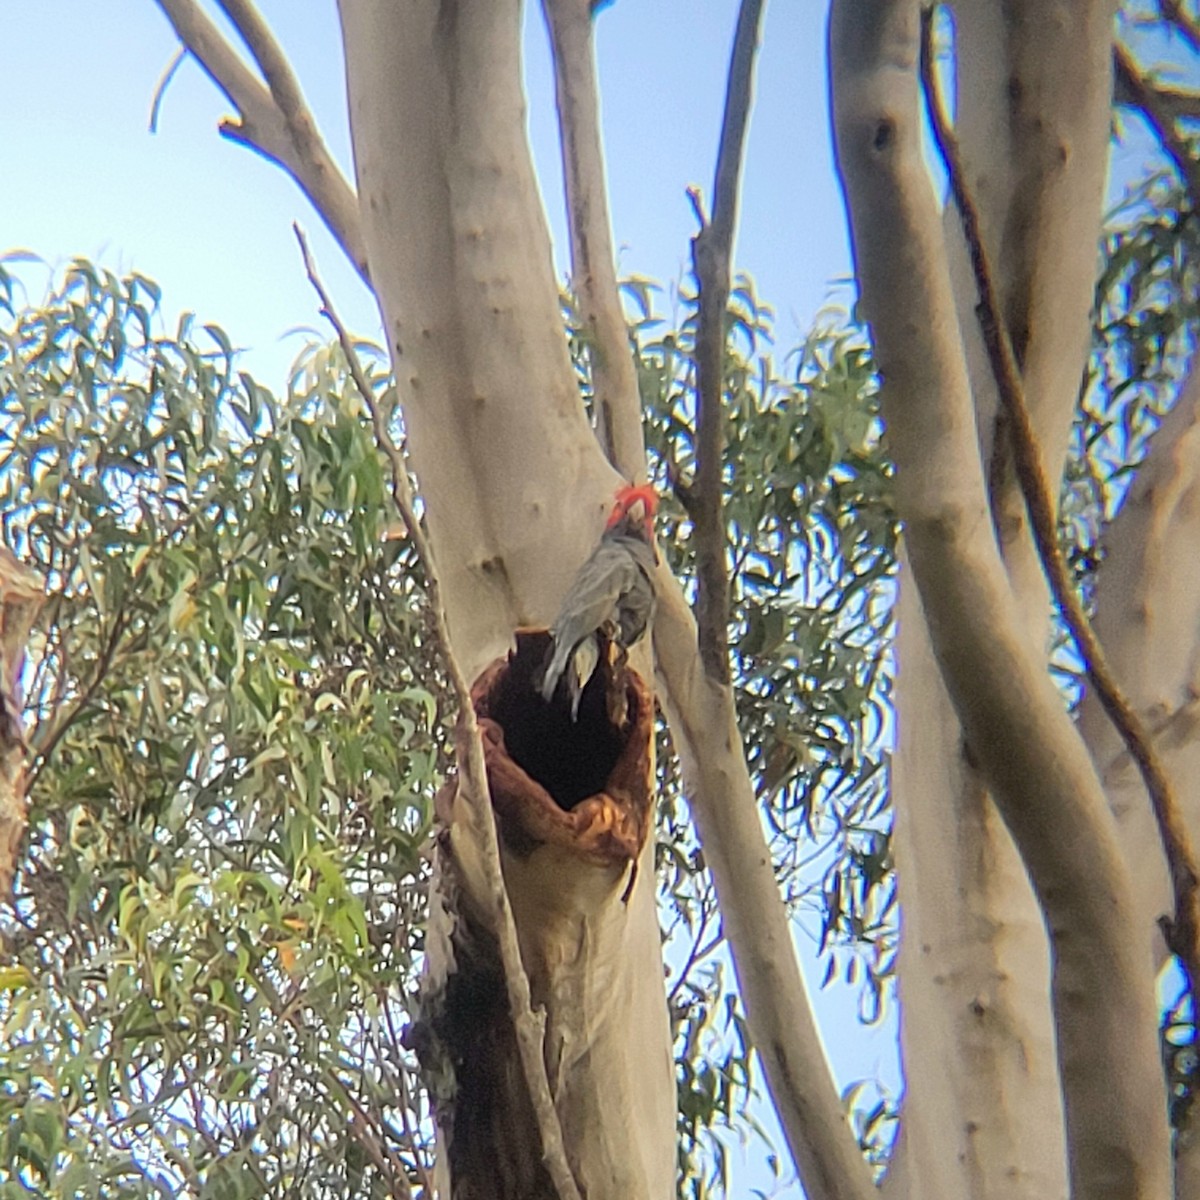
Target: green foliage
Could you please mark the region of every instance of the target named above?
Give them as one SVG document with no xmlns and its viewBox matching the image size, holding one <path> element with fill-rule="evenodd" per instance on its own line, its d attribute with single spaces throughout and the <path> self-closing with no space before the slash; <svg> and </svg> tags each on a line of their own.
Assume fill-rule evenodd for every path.
<svg viewBox="0 0 1200 1200">
<path fill-rule="evenodd" d="M 407 1059 L 397 1041 L 401 998 L 419 953 L 426 837 L 433 785 L 444 765 L 436 732 L 438 673 L 430 658 L 420 574 L 406 541 L 388 539 L 383 467 L 341 362 L 325 349 L 309 353 L 282 400 L 239 371 L 226 335 L 185 317 L 175 338 L 154 336 L 156 288 L 138 275 L 120 279 L 77 261 L 60 287 L 33 310 L 14 304 L 15 280 L 0 273 L 5 318 L 0 330 L 0 505 L 10 546 L 45 575 L 52 601 L 25 671 L 33 750 L 29 849 L 4 926 L 8 949 L 0 993 L 0 1196 L 400 1195 L 427 1155 L 423 1134 L 409 1134 Z"/>
<path fill-rule="evenodd" d="M 1200 237 L 1188 197 L 1181 185 L 1158 173 L 1133 189 L 1109 217 L 1102 244 L 1103 268 L 1097 284 L 1092 351 L 1083 385 L 1062 500 L 1060 531 L 1064 548 L 1087 589 L 1103 557 L 1103 529 L 1114 515 L 1159 423 L 1177 396 L 1178 385 L 1193 347 L 1200 313 Z"/>
</svg>

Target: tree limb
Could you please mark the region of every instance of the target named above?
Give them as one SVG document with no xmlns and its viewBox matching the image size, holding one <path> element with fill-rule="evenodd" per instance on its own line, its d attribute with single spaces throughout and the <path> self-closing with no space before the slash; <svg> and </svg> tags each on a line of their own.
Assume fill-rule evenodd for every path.
<svg viewBox="0 0 1200 1200">
<path fill-rule="evenodd" d="M 1200 22 L 1186 13 L 1181 0 L 1159 0 L 1159 9 L 1161 14 L 1170 24 L 1174 26 L 1195 53 L 1200 54 Z"/>
<path fill-rule="evenodd" d="M 1177 94 L 1160 89 L 1151 84 L 1125 48 L 1118 44 L 1114 48 L 1115 89 L 1117 102 L 1127 104 L 1139 110 L 1171 160 L 1190 197 L 1193 209 L 1200 211 L 1200 162 L 1194 157 L 1187 139 L 1180 135 L 1173 122 L 1180 116 L 1198 116 L 1196 112 L 1183 112 Z"/>
<path fill-rule="evenodd" d="M 960 214 L 979 297 L 978 319 L 1010 433 L 1015 469 L 1028 512 L 1031 529 L 1050 588 L 1081 656 L 1087 676 L 1102 706 L 1119 733 L 1145 782 L 1169 867 L 1174 899 L 1174 919 L 1163 926 L 1168 947 L 1178 956 L 1194 996 L 1200 971 L 1200 881 L 1194 848 L 1168 776 L 1154 748 L 1150 734 L 1118 684 L 1076 592 L 1058 545 L 1054 498 L 1043 467 L 1021 379 L 982 239 L 978 212 L 965 183 L 959 149 L 933 75 L 932 9 L 922 13 L 921 76 L 935 139 L 947 168 L 950 188 Z M 1118 47 L 1116 54 L 1118 65 L 1124 52 Z"/>
<path fill-rule="evenodd" d="M 711 220 L 704 221 L 697 195 L 690 193 L 702 226 L 692 240 L 692 259 L 698 287 L 698 318 L 695 353 L 697 380 L 696 478 L 689 494 L 688 510 L 695 528 L 697 565 L 697 619 L 700 655 L 707 675 L 719 684 L 728 686 L 730 679 L 728 640 L 729 588 L 726 535 L 723 516 L 724 374 L 727 311 L 732 267 L 732 248 L 745 135 L 748 122 L 756 52 L 760 36 L 763 0 L 742 0 L 731 54 L 722 127 L 714 181 Z"/>
<path fill-rule="evenodd" d="M 896 465 L 897 505 L 934 650 L 971 754 L 1014 838 L 1045 916 L 1052 954 L 1052 1000 L 1065 1111 L 1072 1196 L 1092 1199 L 1167 1194 L 1169 1153 L 1156 1050 L 1155 1012 L 1148 938 L 1136 921 L 1130 876 L 1100 780 L 1022 619 L 994 539 L 965 355 L 953 297 L 940 211 L 921 152 L 922 125 L 918 79 L 919 0 L 877 0 L 868 7 L 854 0 L 835 0 L 830 26 L 830 60 L 838 166 L 849 212 L 856 269 L 883 382 L 883 408 Z"/>
<path fill-rule="evenodd" d="M 593 37 L 593 11 L 589 0 L 543 0 L 543 11 L 551 41 L 572 262 L 572 286 L 581 308 L 584 335 L 589 349 L 597 436 L 610 463 L 621 475 L 635 483 L 646 480 L 646 462 L 639 388 L 616 278 L 603 155 Z"/>
<path fill-rule="evenodd" d="M 357 196 L 326 147 L 282 49 L 253 5 L 246 0 L 222 0 L 221 5 L 248 46 L 268 83 L 264 85 L 194 0 L 156 0 L 178 36 L 203 69 L 238 112 L 238 118 L 222 121 L 219 132 L 229 139 L 244 144 L 284 169 L 297 183 L 364 280 L 369 283 L 369 269 L 360 227 Z"/>
<path fill-rule="evenodd" d="M 294 226 L 308 276 L 320 299 L 323 312 L 336 332 L 352 375 L 372 421 L 374 433 L 391 466 L 393 500 L 406 525 L 416 553 L 425 569 L 426 589 L 441 654 L 459 705 L 458 723 L 459 743 L 468 750 L 459 760 L 459 786 L 473 820 L 475 834 L 482 847 L 481 861 L 494 932 L 499 944 L 509 1002 L 522 1065 L 540 1134 L 546 1168 L 561 1200 L 582 1200 L 567 1160 L 561 1124 L 552 1097 L 545 1064 L 543 1022 L 532 1012 L 529 980 L 522 961 L 515 923 L 502 873 L 497 830 L 489 790 L 483 747 L 468 683 L 452 647 L 432 549 L 415 513 L 412 489 L 401 449 L 393 441 L 370 384 L 349 336 L 319 279 L 302 230 Z"/>
<path fill-rule="evenodd" d="M 654 627 L 654 647 L 664 705 L 685 778 L 690 809 L 718 897 L 722 929 L 728 941 L 746 1013 L 751 1042 L 763 1066 L 768 1088 L 808 1200 L 871 1200 L 877 1193 L 838 1095 L 796 957 L 791 926 L 776 882 L 742 748 L 731 688 L 715 683 L 702 667 L 696 648 L 696 625 L 678 581 L 664 565 L 658 575 L 659 604 Z"/>
</svg>

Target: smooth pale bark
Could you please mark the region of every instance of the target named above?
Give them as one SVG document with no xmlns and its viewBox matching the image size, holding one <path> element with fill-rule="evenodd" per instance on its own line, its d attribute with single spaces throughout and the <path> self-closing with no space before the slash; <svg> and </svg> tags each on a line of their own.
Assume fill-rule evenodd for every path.
<svg viewBox="0 0 1200 1200">
<path fill-rule="evenodd" d="M 902 583 L 898 635 L 898 742 L 894 782 L 898 882 L 904 925 L 898 972 L 905 1015 L 901 1035 L 906 1084 L 904 1157 L 915 1179 L 940 1182 L 937 1194 L 1036 1200 L 1065 1195 L 1067 1187 L 1060 1095 L 1054 1063 L 1047 952 L 1041 918 L 1010 837 L 963 755 L 961 732 L 931 653 L 912 586 Z M 1060 476 L 1087 344 L 1107 150 L 1111 5 L 964 1 L 954 5 L 957 94 L 956 129 L 969 189 L 981 215 L 985 244 L 1023 363 L 1026 394 L 1049 476 Z M 1015 601 L 1037 645 L 1048 631 L 1051 604 L 1007 456 L 996 470 L 996 390 L 974 312 L 978 294 L 962 240 L 960 218 L 951 205 L 944 219 L 958 317 L 976 410 L 981 454 L 996 485 L 1001 543 Z"/>
<path fill-rule="evenodd" d="M 405 420 L 408 446 L 442 573 L 451 632 L 470 679 L 508 648 L 515 625 L 546 623 L 605 516 L 617 481 L 598 453 L 581 406 L 562 331 L 549 240 L 529 156 L 519 64 L 519 7 L 514 0 L 448 7 L 425 2 L 390 6 L 343 0 L 341 9 L 347 62 L 350 115 L 364 234 Z"/>
<path fill-rule="evenodd" d="M 724 932 L 729 942 L 753 1044 L 764 1068 L 767 1085 L 809 1200 L 864 1200 L 876 1192 L 839 1098 L 795 954 L 791 922 L 781 901 L 751 779 L 748 775 L 731 690 L 714 682 L 704 671 L 696 651 L 696 626 L 679 585 L 664 568 L 659 574 L 660 604 L 654 639 L 664 703 L 687 787 L 690 807 L 718 895 Z"/>
<path fill-rule="evenodd" d="M 1107 165 L 1112 91 L 1111 51 L 1115 5 L 1111 0 L 960 0 L 954 6 L 958 77 L 956 126 L 968 187 L 981 216 L 982 233 L 1022 376 L 1024 393 L 1049 479 L 1059 479 L 1065 459 L 1089 338 Z M 1032 630 L 1048 628 L 1049 600 L 1006 445 L 1000 462 L 994 458 L 998 398 L 974 314 L 977 292 L 963 248 L 958 216 L 951 208 L 946 217 L 955 292 L 990 485 L 996 499 L 1000 543 L 1016 597 Z"/>
<path fill-rule="evenodd" d="M 542 0 L 552 45 L 571 256 L 572 286 L 581 311 L 584 335 L 589 343 L 596 430 L 609 462 L 633 483 L 646 480 L 646 468 L 640 394 L 625 317 L 618 293 L 604 164 L 599 91 L 596 74 L 591 0 Z"/>
<path fill-rule="evenodd" d="M 1194 784 L 1200 776 L 1200 708 L 1200 556 L 1193 551 L 1200 543 L 1200 372 L 1193 368 L 1187 387 L 1157 433 L 1120 512 L 1104 535 L 1105 557 L 1097 577 L 1095 628 L 1128 698 L 1154 734 L 1154 746 L 1174 782 L 1187 821 L 1194 830 L 1200 820 L 1200 797 Z M 1080 728 L 1097 762 L 1121 830 L 1127 857 L 1133 867 L 1141 920 L 1152 929 L 1160 916 L 1171 914 L 1173 903 L 1165 859 L 1142 779 L 1117 733 L 1091 694 L 1081 705 Z"/>
<path fill-rule="evenodd" d="M 527 146 L 519 56 L 520 6 L 513 0 L 453 6 L 425 3 L 380 6 L 367 0 L 343 0 L 340 6 L 363 233 L 403 409 L 410 459 L 420 485 L 454 648 L 469 679 L 509 649 L 517 625 L 546 624 L 602 523 L 616 483 L 587 425 L 563 338 L 547 233 Z M 626 906 L 619 885 L 596 895 L 592 873 L 545 862 L 542 904 L 526 905 L 520 898 L 536 888 L 524 877 L 512 900 L 531 981 L 546 1009 L 549 1030 L 586 1028 L 584 1043 L 564 1050 L 559 1037 L 547 1042 L 546 1053 L 570 1160 L 581 1190 L 592 1199 L 673 1194 L 675 1091 L 651 870 L 643 873 Z M 574 955 L 565 974 L 540 979 L 544 953 L 531 947 L 569 944 Z M 640 1025 L 636 1037 L 613 1013 L 614 1000 Z"/>
<path fill-rule="evenodd" d="M 1071 1190 L 1077 1197 L 1157 1196 L 1166 1192 L 1168 1155 L 1158 1067 L 1148 938 L 1136 928 L 1131 882 L 1098 778 L 1046 672 L 1041 647 L 1031 640 L 994 541 L 969 381 L 938 211 L 920 152 L 921 117 L 916 74 L 919 4 L 904 1 L 870 4 L 840 0 L 831 24 L 831 65 L 839 164 L 850 212 L 856 268 L 882 377 L 884 414 L 897 467 L 897 504 L 932 646 L 971 751 L 1016 841 L 1044 912 L 1051 942 L 1053 1011 L 1065 1108 Z M 946 1066 L 951 1075 L 967 1068 L 962 1061 Z"/>
<path fill-rule="evenodd" d="M 1174 1191 L 1172 1200 L 1198 1200 L 1200 1196 L 1200 1143 L 1195 1126 L 1195 1115 L 1193 1110 L 1176 1131 Z"/>
<path fill-rule="evenodd" d="M 966 762 L 961 729 L 934 659 L 915 586 L 906 573 L 899 598 L 896 691 L 898 743 L 893 766 L 894 843 L 902 922 L 897 975 L 902 1017 L 900 1033 L 905 1090 L 902 1123 L 904 1135 L 889 1173 L 905 1170 L 921 1183 L 917 1191 L 897 1190 L 898 1196 L 1054 1199 L 1066 1195 L 1066 1161 L 1060 1095 L 1049 1006 L 1049 958 L 1043 921 L 1010 836 L 978 775 Z"/>
</svg>

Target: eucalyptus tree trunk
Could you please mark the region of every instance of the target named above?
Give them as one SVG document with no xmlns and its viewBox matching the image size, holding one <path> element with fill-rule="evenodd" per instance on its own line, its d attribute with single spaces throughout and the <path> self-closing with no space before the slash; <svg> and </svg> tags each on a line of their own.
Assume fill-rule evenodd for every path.
<svg viewBox="0 0 1200 1200">
<path fill-rule="evenodd" d="M 907 1200 L 1165 1200 L 1173 1186 L 1152 987 L 1163 952 L 1154 924 L 1172 900 L 1157 831 L 1127 752 L 1091 697 L 1073 723 L 1045 669 L 1051 605 L 1012 454 L 1009 417 L 979 331 L 973 249 L 989 263 L 1046 477 L 1061 480 L 1088 337 L 1109 137 L 1114 0 L 958 0 L 953 5 L 957 143 L 981 230 L 977 247 L 965 244 L 958 213 L 938 200 L 925 162 L 918 57 L 921 0 L 833 0 L 830 43 L 833 116 L 864 311 L 872 327 L 905 538 L 899 601 L 895 846 L 902 912 L 899 982 L 905 1093 L 900 1138 L 883 1192 Z M 600 527 L 618 481 L 584 415 L 562 328 L 549 240 L 524 133 L 519 0 L 340 0 L 358 194 L 336 174 L 281 52 L 248 0 L 221 0 L 265 77 L 260 82 L 190 0 L 159 0 L 181 37 L 241 113 L 224 130 L 290 170 L 378 296 L 413 470 L 417 474 L 454 656 L 473 685 L 505 882 L 533 1007 L 553 1126 L 536 1100 L 502 966 L 484 848 L 462 788 L 444 788 L 426 984 L 412 1039 L 427 1068 L 440 1135 L 443 1196 L 668 1198 L 675 1191 L 675 1091 L 654 898 L 651 669 L 646 653 L 629 693 L 631 721 L 601 756 L 591 735 L 529 720 L 540 635 Z M 740 741 L 732 690 L 703 669 L 684 593 L 662 568 L 654 663 L 768 1089 L 810 1200 L 864 1200 L 875 1191 L 835 1089 L 795 958 Z M 1095 625 L 1181 791 L 1198 765 L 1200 559 L 1186 554 L 1200 520 L 1200 382 L 1167 420 L 1108 540 Z M 631 478 L 642 475 L 640 423 L 609 266 L 589 22 L 587 0 L 546 0 L 555 52 L 578 284 L 598 346 L 601 439 Z M 1176 1198 L 1200 1197 L 1194 1130 L 1177 1139 Z M 1182 804 L 1194 827 L 1195 791 Z"/>
<path fill-rule="evenodd" d="M 508 653 L 518 627 L 548 624 L 576 566 L 591 548 L 619 480 L 605 462 L 584 414 L 561 325 L 549 240 L 526 141 L 518 0 L 452 5 L 379 5 L 368 0 L 341 0 L 350 112 L 364 240 L 392 359 L 412 466 L 419 480 L 455 653 L 471 680 Z M 595 852 L 594 837 L 605 821 L 627 815 L 601 802 L 561 837 L 546 833 L 537 797 L 522 795 L 516 813 L 500 821 L 502 859 L 535 1008 L 545 1010 L 545 1064 L 573 1175 L 588 1198 L 669 1197 L 674 1187 L 675 1087 L 654 893 L 653 842 L 643 808 L 635 844 L 609 859 Z M 448 798 L 445 859 L 430 952 L 430 1023 L 446 1044 L 459 1080 L 439 1102 L 446 1195 L 530 1196 L 553 1195 L 503 1010 L 485 1035 L 485 1009 L 502 994 L 474 895 L 481 887 L 467 821 Z M 637 734 L 649 748 L 652 724 L 648 692 Z M 641 789 L 648 796 L 648 763 L 641 764 Z"/>
</svg>

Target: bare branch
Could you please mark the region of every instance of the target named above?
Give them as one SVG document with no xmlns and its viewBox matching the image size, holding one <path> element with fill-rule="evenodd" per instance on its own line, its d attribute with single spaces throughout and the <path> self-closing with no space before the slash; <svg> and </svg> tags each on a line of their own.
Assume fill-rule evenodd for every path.
<svg viewBox="0 0 1200 1200">
<path fill-rule="evenodd" d="M 659 604 L 654 627 L 654 655 L 663 681 L 662 696 L 686 780 L 689 803 L 718 897 L 722 929 L 728 941 L 746 1011 L 751 1041 L 764 1069 L 768 1088 L 806 1194 L 812 1200 L 871 1200 L 877 1191 L 840 1101 L 796 958 L 791 925 L 779 892 L 744 757 L 731 688 L 715 683 L 702 668 L 696 648 L 696 625 L 679 583 L 664 565 L 658 575 Z"/>
<path fill-rule="evenodd" d="M 608 460 L 619 473 L 635 483 L 646 480 L 646 462 L 639 389 L 616 279 L 600 126 L 599 97 L 595 66 L 592 5 L 586 0 L 543 0 L 543 11 L 551 39 L 572 264 L 572 287 L 581 307 L 585 337 L 589 346 L 597 434 Z"/>
<path fill-rule="evenodd" d="M 323 142 L 286 57 L 255 9 L 245 0 L 228 0 L 222 5 L 262 69 L 269 88 L 254 74 L 195 0 L 157 0 L 179 38 L 237 111 L 239 117 L 222 122 L 220 132 L 229 139 L 242 143 L 283 168 L 292 177 L 315 208 L 364 281 L 369 282 L 369 268 L 360 227 L 357 197 Z"/>
<path fill-rule="evenodd" d="M 458 724 L 459 744 L 468 751 L 459 761 L 460 787 L 482 848 L 481 861 L 494 930 L 499 944 L 517 1043 L 542 1142 L 545 1165 L 561 1200 L 582 1200 L 566 1157 L 562 1129 L 549 1086 L 543 1047 L 543 1022 L 532 1012 L 530 987 L 521 956 L 512 910 L 503 878 L 494 813 L 490 797 L 483 749 L 469 685 L 452 647 L 432 549 L 415 512 L 414 499 L 403 454 L 391 436 L 371 386 L 349 336 L 317 274 L 306 240 L 299 226 L 294 226 L 308 276 L 320 300 L 322 311 L 335 329 L 349 368 L 372 421 L 374 433 L 391 466 L 393 499 L 406 525 L 415 551 L 425 569 L 427 595 L 441 654 L 459 705 Z"/>
<path fill-rule="evenodd" d="M 1091 1200 L 1168 1193 L 1169 1150 L 1156 1050 L 1153 984 L 1147 932 L 1137 922 L 1130 875 L 1102 785 L 1021 615 L 993 534 L 966 359 L 953 293 L 940 207 L 922 157 L 919 82 L 920 0 L 875 0 L 868 14 L 856 0 L 835 0 L 829 33 L 837 158 L 850 217 L 856 269 L 883 383 L 882 402 L 896 468 L 897 505 L 934 652 L 977 768 L 1013 836 L 1045 917 L 1052 961 L 1052 1006 L 1065 1111 L 1072 1196 Z"/>
<path fill-rule="evenodd" d="M 1163 926 L 1168 946 L 1178 956 L 1193 991 L 1200 976 L 1200 882 L 1194 849 L 1168 776 L 1153 747 L 1152 738 L 1116 680 L 1075 590 L 1058 545 L 1054 498 L 1042 462 L 1026 401 L 1020 372 L 1005 324 L 982 237 L 979 215 L 966 186 L 958 147 L 933 72 L 932 9 L 922 13 L 921 76 L 935 138 L 947 168 L 950 188 L 960 214 L 980 301 L 977 313 L 997 389 L 1008 419 L 1015 469 L 1025 502 L 1035 543 L 1052 592 L 1080 653 L 1089 681 L 1139 769 L 1149 794 L 1172 879 L 1175 916 Z M 1120 65 L 1123 50 L 1115 52 Z"/>
<path fill-rule="evenodd" d="M 1195 53 L 1200 54 L 1200 24 L 1185 11 L 1181 0 L 1159 0 L 1159 10 L 1162 15 L 1183 37 Z"/>
<path fill-rule="evenodd" d="M 1193 209 L 1200 210 L 1200 163 L 1193 154 L 1187 139 L 1180 135 L 1173 122 L 1180 116 L 1195 116 L 1200 114 L 1182 111 L 1179 93 L 1166 92 L 1152 84 L 1134 61 L 1124 46 L 1116 45 L 1114 51 L 1116 101 L 1138 108 L 1172 162 L 1181 180 L 1187 188 Z"/>
<path fill-rule="evenodd" d="M 729 591 L 726 535 L 723 516 L 724 382 L 726 320 L 732 265 L 732 250 L 745 135 L 749 116 L 755 59 L 761 28 L 763 0 L 741 0 L 729 69 L 724 114 L 715 174 L 711 220 L 704 222 L 698 196 L 690 196 L 702 226 L 692 240 L 692 257 L 698 288 L 698 322 L 696 339 L 697 395 L 696 475 L 688 507 L 695 529 L 697 561 L 697 619 L 700 654 L 707 676 L 726 686 L 730 680 L 728 641 Z"/>
</svg>

